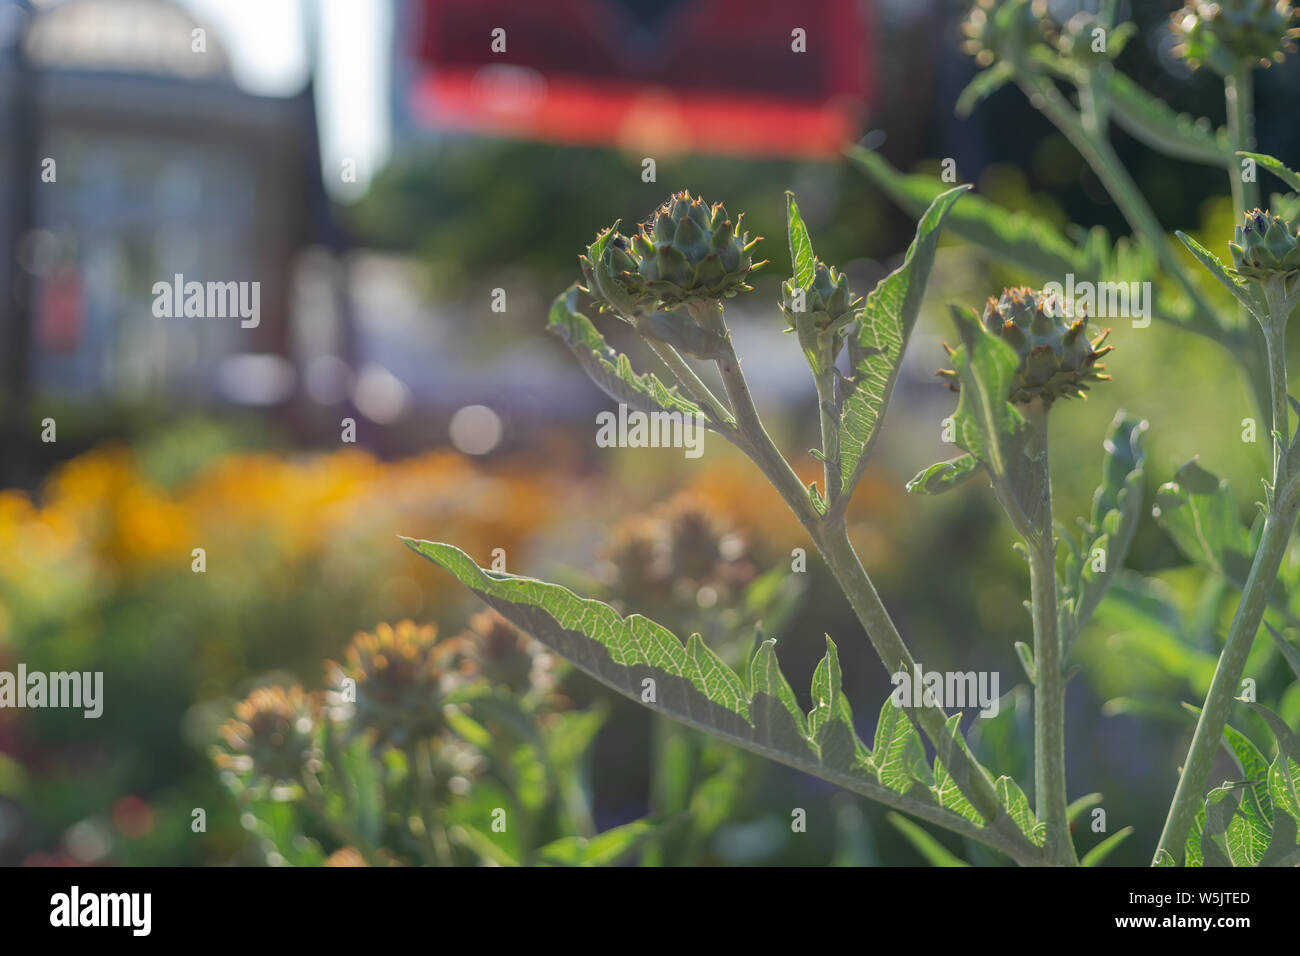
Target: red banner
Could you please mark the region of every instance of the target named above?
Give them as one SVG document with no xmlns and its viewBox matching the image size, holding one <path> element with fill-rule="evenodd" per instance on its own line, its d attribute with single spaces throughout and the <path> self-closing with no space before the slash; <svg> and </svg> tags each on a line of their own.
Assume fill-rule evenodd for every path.
<svg viewBox="0 0 1300 956">
<path fill-rule="evenodd" d="M 570 143 L 607 144 L 654 154 L 686 151 L 770 155 L 830 156 L 857 137 L 872 95 L 872 29 L 863 0 L 825 0 L 797 5 L 784 0 L 660 0 L 653 4 L 624 0 L 422 0 L 412 36 L 413 52 L 422 68 L 412 95 L 415 117 L 438 128 Z"/>
</svg>

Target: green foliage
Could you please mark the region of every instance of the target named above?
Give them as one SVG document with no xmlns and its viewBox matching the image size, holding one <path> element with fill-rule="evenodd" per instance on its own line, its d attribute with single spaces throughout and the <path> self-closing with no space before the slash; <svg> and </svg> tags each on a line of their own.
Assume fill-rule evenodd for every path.
<svg viewBox="0 0 1300 956">
<path fill-rule="evenodd" d="M 452 574 L 503 616 L 540 638 L 581 669 L 623 695 L 724 740 L 962 832 L 979 832 L 978 813 L 953 785 L 947 771 L 930 768 L 914 726 L 904 710 L 886 701 L 877 724 L 874 748 L 868 749 L 854 730 L 851 706 L 843 695 L 837 649 L 828 637 L 826 653 L 815 672 L 811 690 L 813 707 L 805 716 L 776 660 L 773 640 L 761 642 L 750 662 L 747 678 L 739 675 L 695 634 L 685 643 L 659 625 L 637 614 L 624 618 L 608 605 L 579 597 L 561 586 L 479 568 L 469 557 L 449 544 L 403 539 L 415 551 Z M 1013 781 L 1003 777 L 998 790 L 1009 815 L 1031 840 L 1039 833 L 1024 813 L 1024 795 Z M 952 740 L 939 754 L 951 763 L 968 754 L 954 724 L 950 725 Z"/>
</svg>

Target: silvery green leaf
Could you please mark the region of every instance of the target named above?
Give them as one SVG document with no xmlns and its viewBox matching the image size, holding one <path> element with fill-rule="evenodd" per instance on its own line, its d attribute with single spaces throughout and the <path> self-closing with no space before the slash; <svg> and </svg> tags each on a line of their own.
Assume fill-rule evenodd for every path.
<svg viewBox="0 0 1300 956">
<path fill-rule="evenodd" d="M 868 294 L 860 312 L 857 330 L 849 335 L 849 358 L 853 367 L 843 403 L 840 424 L 840 466 L 844 501 L 848 500 L 863 472 L 898 375 L 903 351 L 916 322 L 935 255 L 941 227 L 954 204 L 969 187 L 963 186 L 948 190 L 935 198 L 921 217 L 914 238 L 901 265 L 884 279 Z"/>
</svg>

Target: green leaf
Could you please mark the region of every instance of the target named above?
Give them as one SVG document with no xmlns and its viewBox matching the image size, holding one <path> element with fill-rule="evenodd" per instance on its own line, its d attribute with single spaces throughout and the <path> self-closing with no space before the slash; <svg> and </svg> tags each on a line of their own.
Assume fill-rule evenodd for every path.
<svg viewBox="0 0 1300 956">
<path fill-rule="evenodd" d="M 1007 400 L 1019 360 L 1013 348 L 999 338 L 984 332 L 974 311 L 953 306 L 951 310 L 963 344 L 952 356 L 960 383 L 958 407 L 953 417 L 957 444 L 978 459 L 996 480 L 1002 480 L 1012 473 L 1014 442 L 1026 420 Z"/>
<path fill-rule="evenodd" d="M 538 849 L 536 855 L 538 864 L 560 866 L 610 866 L 627 857 L 644 844 L 663 835 L 662 831 L 677 824 L 683 817 L 675 816 L 667 819 L 644 819 L 610 829 L 592 838 L 572 836 L 560 838 Z"/>
<path fill-rule="evenodd" d="M 961 186 L 939 194 L 921 216 L 915 236 L 901 265 L 877 285 L 867 297 L 859 314 L 857 331 L 849 335 L 849 358 L 853 369 L 842 411 L 840 429 L 840 460 L 843 500 L 847 501 L 862 474 L 898 375 L 903 350 L 919 315 L 926 284 L 935 256 L 940 230 L 953 205 L 969 187 Z"/>
<path fill-rule="evenodd" d="M 970 864 L 956 856 L 920 825 L 892 811 L 886 814 L 886 818 L 932 867 L 969 867 Z"/>
<path fill-rule="evenodd" d="M 1264 154 L 1245 151 L 1238 151 L 1235 155 L 1252 159 L 1258 164 L 1271 172 L 1293 190 L 1300 192 L 1300 175 L 1287 167 L 1279 160 L 1274 157 Z"/>
<path fill-rule="evenodd" d="M 897 705 L 888 697 L 882 706 L 877 725 L 871 758 L 883 785 L 899 793 L 909 793 L 918 783 L 928 788 L 930 783 L 924 745 L 905 709 Z"/>
<path fill-rule="evenodd" d="M 1077 280 L 1099 278 L 1102 262 L 1091 260 L 1085 250 L 1073 243 L 1048 222 L 1020 212 L 1013 212 L 977 195 L 969 195 L 949 215 L 945 228 L 1000 262 L 1025 271 L 1040 279 L 1057 279 L 1074 272 Z M 919 217 L 928 204 L 951 186 L 936 177 L 922 174 L 905 174 L 895 169 L 877 152 L 860 147 L 849 149 L 849 157 L 880 187 L 910 215 Z"/>
<path fill-rule="evenodd" d="M 851 709 L 841 687 L 839 661 L 833 641 L 827 640 L 827 652 L 814 677 L 812 714 L 805 720 L 767 640 L 759 646 L 750 665 L 748 686 L 695 635 L 685 646 L 668 630 L 638 614 L 623 618 L 609 605 L 580 597 L 559 585 L 479 568 L 465 553 L 450 545 L 403 538 L 410 548 L 448 571 L 512 623 L 539 638 L 580 669 L 620 693 L 706 733 L 960 832 L 969 832 L 972 821 L 961 813 L 938 805 L 929 789 L 935 783 L 925 759 L 925 750 L 905 714 L 887 702 L 883 714 L 902 723 L 890 725 L 881 754 L 873 755 L 853 732 Z"/>
<path fill-rule="evenodd" d="M 575 310 L 578 288 L 576 283 L 554 300 L 550 310 L 547 329 L 564 339 L 589 377 L 610 397 L 635 409 L 649 413 L 663 411 L 704 416 L 704 410 L 671 387 L 665 385 L 651 373 L 637 374 L 626 355 L 610 348 L 590 320 Z M 705 415 L 705 424 L 712 424 Z"/>
<path fill-rule="evenodd" d="M 1228 784 L 1213 789 L 1207 794 L 1204 803 L 1204 824 L 1201 836 L 1201 848 L 1204 866 L 1232 866 L 1239 865 L 1229 853 L 1228 833 L 1236 817 L 1239 804 L 1238 787 Z M 1232 844 L 1239 852 L 1244 848 L 1239 840 L 1234 840 Z"/>
<path fill-rule="evenodd" d="M 1268 772 L 1269 795 L 1275 807 L 1300 823 L 1300 737 L 1276 713 L 1261 705 L 1252 702 L 1248 705 L 1267 723 L 1275 738 L 1278 752 Z"/>
<path fill-rule="evenodd" d="M 919 473 L 906 484 L 907 492 L 929 495 L 938 495 L 961 484 L 979 472 L 979 462 L 973 455 L 967 454 L 954 459 L 934 464 Z"/>
<path fill-rule="evenodd" d="M 1098 792 L 1086 795 L 1075 800 L 1070 803 L 1067 808 L 1067 822 L 1074 823 L 1083 812 L 1091 808 L 1100 804 L 1104 795 Z"/>
<path fill-rule="evenodd" d="M 1253 291 L 1249 284 L 1230 275 L 1220 260 L 1192 237 L 1180 231 L 1176 231 L 1177 236 L 1212 276 L 1231 292 L 1237 300 L 1261 321 L 1266 321 L 1268 317 L 1265 305 Z"/>
<path fill-rule="evenodd" d="M 934 784 L 931 789 L 939 805 L 955 812 L 978 824 L 982 824 L 983 818 L 961 791 L 946 766 L 953 762 L 957 749 L 964 756 L 964 765 L 971 766 L 974 762 L 974 758 L 960 732 L 961 713 L 955 713 L 949 717 L 945 725 L 946 736 L 937 749 L 933 769 Z"/>
<path fill-rule="evenodd" d="M 1250 567 L 1254 550 L 1251 545 L 1249 531 L 1236 514 L 1226 482 L 1201 467 L 1194 457 L 1179 469 L 1173 482 L 1167 483 L 1158 490 L 1153 514 L 1187 559 L 1235 583 L 1244 583 Z"/>
<path fill-rule="evenodd" d="M 1085 854 L 1080 862 L 1083 867 L 1097 867 L 1130 835 L 1134 832 L 1134 827 L 1127 826 L 1104 839 Z"/>
<path fill-rule="evenodd" d="M 1287 640 L 1283 634 L 1265 620 L 1264 625 L 1272 637 L 1279 652 L 1297 678 L 1300 679 L 1300 652 Z"/>
<path fill-rule="evenodd" d="M 799 288 L 806 289 L 810 288 L 815 272 L 815 259 L 808 231 L 803 221 L 793 191 L 786 190 L 788 238 L 794 284 Z"/>
<path fill-rule="evenodd" d="M 1045 843 L 1046 825 L 1037 820 L 1022 789 L 1012 778 L 1003 774 L 995 783 L 995 791 L 1001 804 L 1017 827 L 1036 845 L 1041 846 Z"/>
<path fill-rule="evenodd" d="M 1102 483 L 1095 492 L 1090 520 L 1084 524 L 1078 543 L 1063 535 L 1070 548 L 1062 572 L 1062 612 L 1071 618 L 1064 623 L 1062 639 L 1067 650 L 1083 629 L 1122 568 L 1140 517 L 1142 502 L 1143 467 L 1145 454 L 1139 441 L 1147 426 L 1145 422 L 1129 417 L 1121 410 L 1116 416 L 1106 440 Z"/>
<path fill-rule="evenodd" d="M 1243 797 L 1242 805 L 1243 813 L 1251 824 L 1263 832 L 1265 847 L 1272 832 L 1274 814 L 1269 792 L 1269 763 L 1250 739 L 1230 725 L 1225 724 L 1224 733 L 1225 739 L 1243 775 L 1243 780 L 1248 784 Z"/>
<path fill-rule="evenodd" d="M 1204 854 L 1202 850 L 1202 843 L 1206 819 L 1204 803 L 1198 807 L 1185 844 L 1185 866 L 1190 867 L 1204 867 Z M 1171 862 L 1166 865 L 1177 865 Z"/>
<path fill-rule="evenodd" d="M 1233 167 L 1233 154 L 1226 132 L 1214 130 L 1187 114 L 1177 113 L 1162 100 L 1146 92 L 1128 77 L 1116 70 L 1094 72 L 1109 97 L 1115 119 L 1129 134 L 1154 149 L 1167 155 L 1207 165 Z"/>
</svg>

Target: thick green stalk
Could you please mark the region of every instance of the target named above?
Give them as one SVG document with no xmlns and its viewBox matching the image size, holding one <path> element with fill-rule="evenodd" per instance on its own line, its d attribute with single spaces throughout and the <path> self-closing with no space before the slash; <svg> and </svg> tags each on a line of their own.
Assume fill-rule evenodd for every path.
<svg viewBox="0 0 1300 956">
<path fill-rule="evenodd" d="M 1198 314 L 1216 330 L 1221 331 L 1216 313 L 1199 286 L 1176 258 L 1162 226 L 1148 203 L 1112 148 L 1107 135 L 1106 122 L 1097 100 L 1082 95 L 1080 104 L 1086 112 L 1076 111 L 1050 81 L 1038 76 L 1022 76 L 1020 80 L 1022 88 L 1033 104 L 1043 111 L 1088 163 L 1117 205 L 1137 237 L 1152 252 L 1163 270 L 1177 279 L 1196 306 Z"/>
<path fill-rule="evenodd" d="M 690 398 L 702 406 L 719 425 L 734 424 L 734 419 L 723 404 L 700 378 L 671 344 L 656 341 L 648 336 L 642 337 L 669 369 Z"/>
<path fill-rule="evenodd" d="M 1240 68 L 1232 75 L 1225 78 L 1225 99 L 1228 131 L 1234 150 L 1252 150 L 1254 146 L 1254 131 L 1252 67 L 1246 66 Z M 1241 167 L 1237 166 L 1229 172 L 1237 222 L 1241 219 L 1244 212 L 1259 205 L 1257 181 L 1247 182 L 1243 180 Z"/>
<path fill-rule="evenodd" d="M 839 417 L 834 393 L 836 369 L 833 348 L 834 333 L 822 333 L 818 338 L 818 343 L 820 371 L 814 375 L 819 407 L 819 414 L 824 462 L 824 486 L 828 511 L 834 509 L 839 502 L 842 490 L 839 441 Z"/>
<path fill-rule="evenodd" d="M 1029 406 L 1026 415 L 1030 425 L 1030 439 L 1026 451 L 1033 463 L 1041 500 L 1036 510 L 1038 527 L 1025 527 L 1025 542 L 1030 566 L 1035 669 L 1034 702 L 1035 802 L 1038 819 L 1046 825 L 1045 851 L 1048 859 L 1058 864 L 1077 865 L 1077 858 L 1069 835 L 1064 738 L 1065 682 L 1057 606 L 1056 573 L 1056 541 L 1053 527 L 1048 445 L 1047 407 L 1038 401 Z"/>
<path fill-rule="evenodd" d="M 831 523 L 813 507 L 809 494 L 772 441 L 760 419 L 722 317 L 721 305 L 698 303 L 687 307 L 697 322 L 723 336 L 726 347 L 717 364 L 739 426 L 739 435 L 729 436 L 750 457 L 777 490 L 813 540 L 847 598 L 883 664 L 892 672 L 903 670 L 911 677 L 918 667 L 850 542 L 842 515 Z M 983 839 L 1024 865 L 1042 862 L 1039 850 L 1024 837 L 1001 809 L 990 775 L 978 762 L 952 752 L 949 769 L 960 790 L 989 822 L 990 833 Z M 925 705 L 909 709 L 909 715 L 936 747 L 947 745 L 946 713 L 940 708 Z"/>
</svg>

